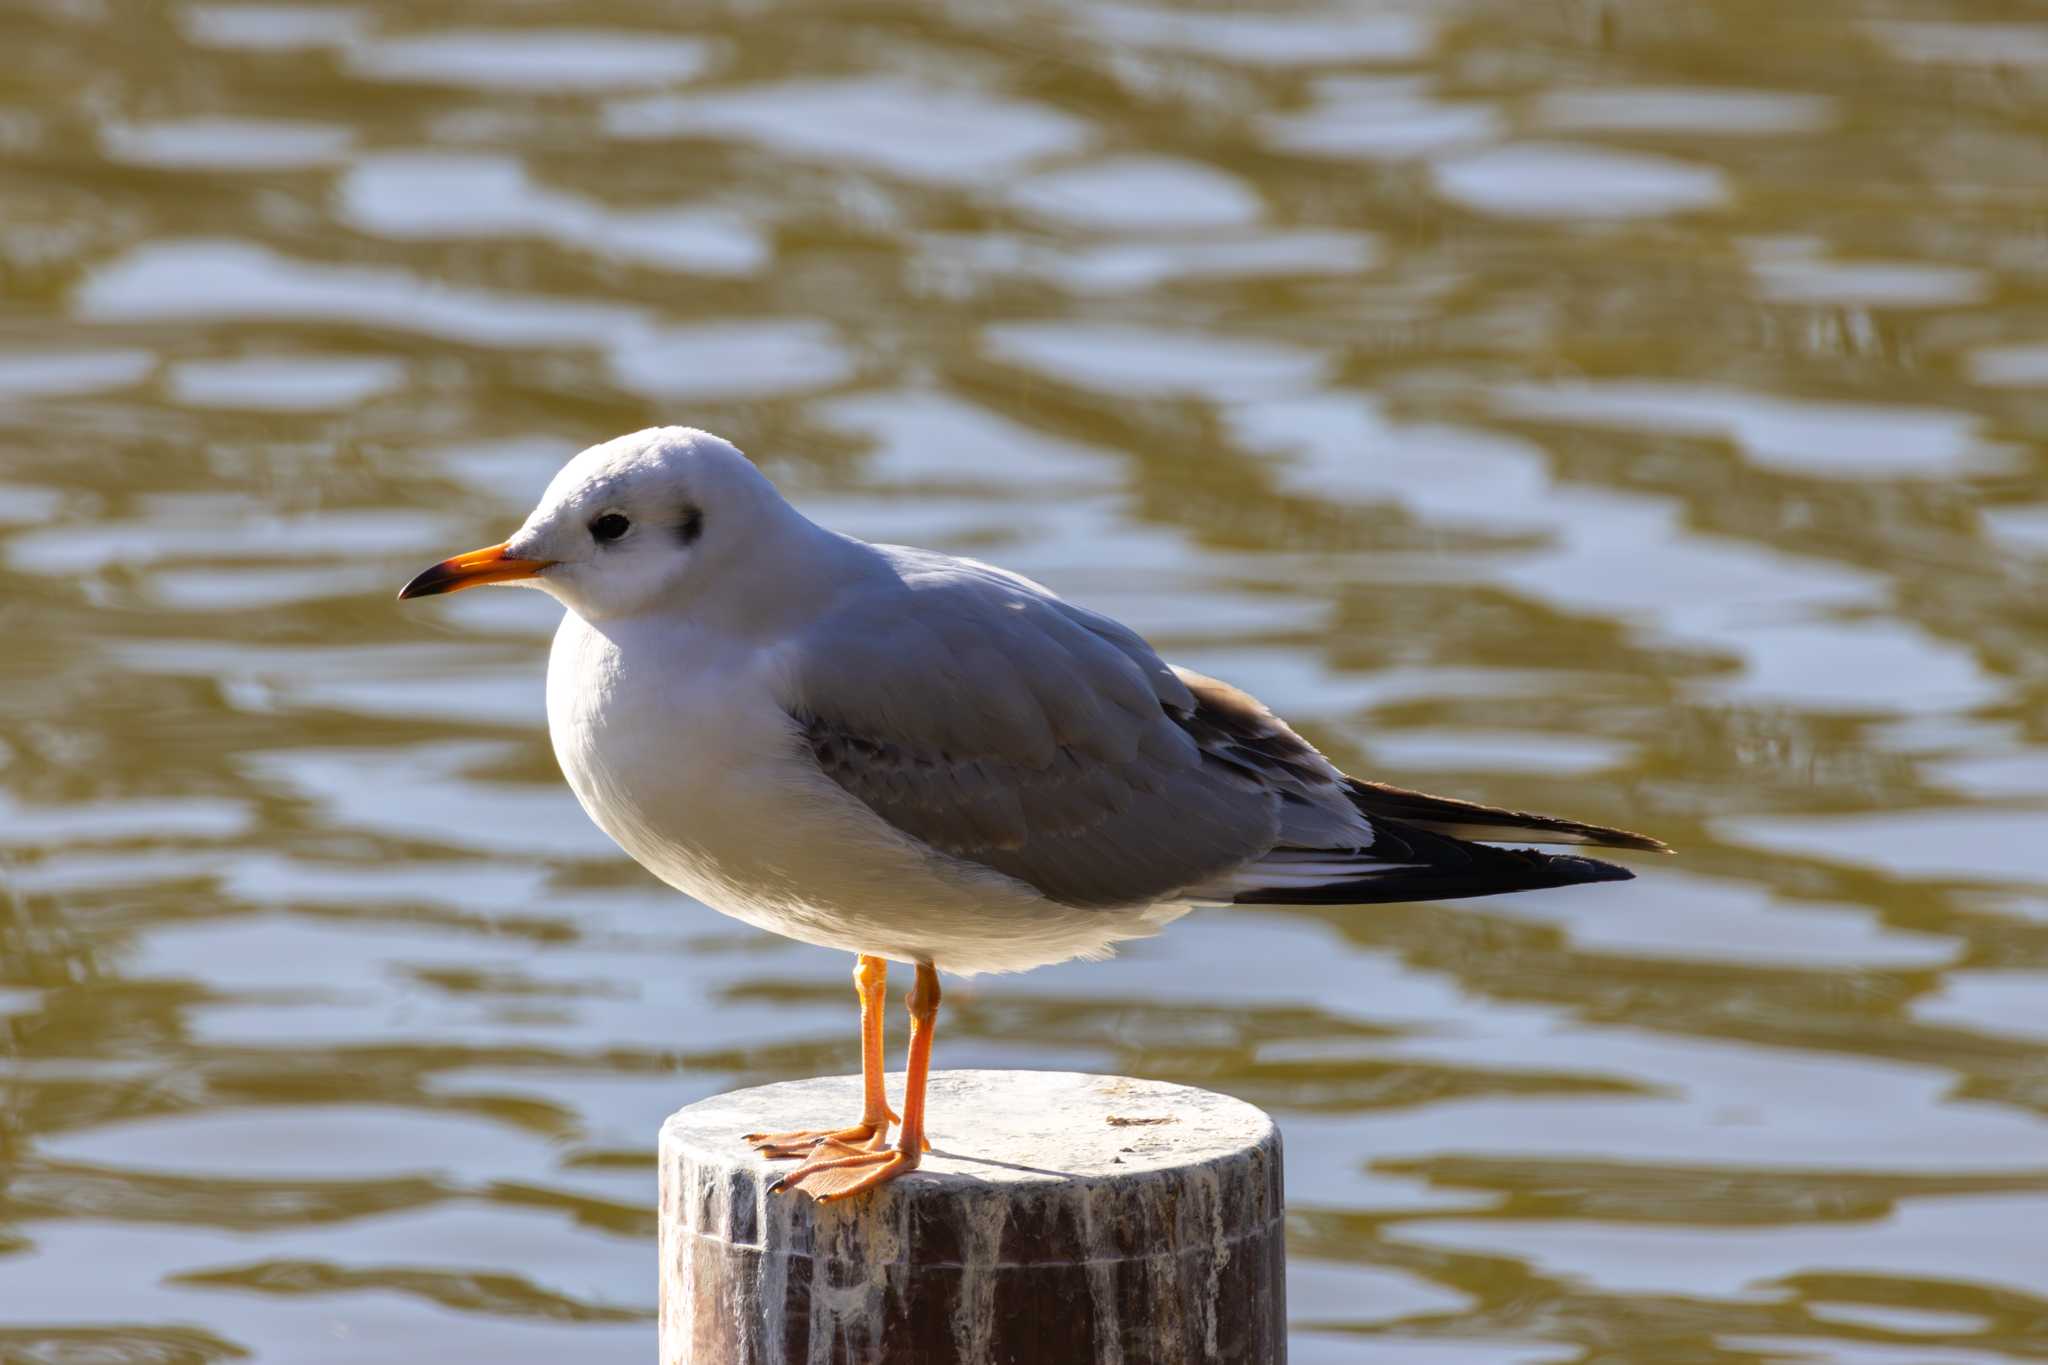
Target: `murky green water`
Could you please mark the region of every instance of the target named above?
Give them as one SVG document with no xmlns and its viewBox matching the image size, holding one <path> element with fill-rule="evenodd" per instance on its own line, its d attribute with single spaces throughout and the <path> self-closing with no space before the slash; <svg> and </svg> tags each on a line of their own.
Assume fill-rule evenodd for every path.
<svg viewBox="0 0 2048 1365">
<path fill-rule="evenodd" d="M 1120 960 L 950 986 L 941 1064 L 1097 1068 L 1215 1086 L 1270 1107 L 1288 1132 L 1297 1361 L 1448 1365 L 1581 1361 L 1971 1365 L 2048 1356 L 2048 17 L 2021 3 L 1524 3 L 1206 12 L 1106 4 L 169 6 L 32 0 L 0 9 L 0 1096 L 0 1361 L 640 1361 L 653 1352 L 652 1135 L 666 1111 L 724 1087 L 854 1065 L 845 960 L 757 935 L 665 891 L 613 853 L 559 783 L 541 728 L 547 600 L 491 592 L 401 610 L 390 593 L 430 558 L 500 537 L 574 448 L 658 420 L 729 434 L 831 525 L 996 558 L 1141 627 L 1179 659 L 1260 692 L 1346 764 L 1383 778 L 1654 830 L 1682 848 L 1635 883 L 1434 907 L 1205 913 Z"/>
</svg>

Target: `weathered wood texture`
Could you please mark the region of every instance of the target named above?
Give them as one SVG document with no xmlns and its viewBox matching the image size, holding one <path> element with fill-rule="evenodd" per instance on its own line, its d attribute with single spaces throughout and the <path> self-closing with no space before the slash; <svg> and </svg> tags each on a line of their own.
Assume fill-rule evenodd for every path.
<svg viewBox="0 0 2048 1365">
<path fill-rule="evenodd" d="M 929 1153 L 921 1169 L 864 1195 L 824 1206 L 766 1189 L 791 1164 L 762 1161 L 740 1140 L 743 1133 L 848 1121 L 861 1110 L 858 1077 L 821 1078 L 732 1092 L 687 1107 L 668 1119 L 660 1138 L 660 1357 L 663 1365 L 1276 1365 L 1285 1359 L 1281 1141 L 1272 1120 L 1251 1105 L 1209 1092 L 1139 1080 L 1068 1073 L 956 1071 L 930 1077 Z"/>
</svg>

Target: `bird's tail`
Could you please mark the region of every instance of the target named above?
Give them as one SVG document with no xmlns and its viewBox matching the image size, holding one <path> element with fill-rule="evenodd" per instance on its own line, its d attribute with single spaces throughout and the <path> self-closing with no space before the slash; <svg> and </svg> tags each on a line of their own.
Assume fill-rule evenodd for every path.
<svg viewBox="0 0 2048 1365">
<path fill-rule="evenodd" d="M 1522 840 L 1538 844 L 1579 844 L 1669 852 L 1668 846 L 1653 837 L 1617 828 L 1448 798 L 1355 778 L 1347 778 L 1347 792 L 1354 806 L 1376 824 L 1387 818 L 1406 826 L 1463 840 Z"/>
<path fill-rule="evenodd" d="M 1497 847 L 1445 835 L 1382 816 L 1371 819 L 1375 837 L 1369 847 L 1353 850 L 1279 847 L 1231 877 L 1229 900 L 1241 904 L 1363 904 L 1464 898 L 1594 882 L 1630 880 L 1635 873 L 1619 865 L 1585 857 Z"/>
</svg>

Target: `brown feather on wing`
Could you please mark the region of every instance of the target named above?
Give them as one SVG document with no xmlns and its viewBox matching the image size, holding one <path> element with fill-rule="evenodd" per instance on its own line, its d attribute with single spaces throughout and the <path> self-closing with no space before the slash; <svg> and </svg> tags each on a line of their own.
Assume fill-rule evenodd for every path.
<svg viewBox="0 0 2048 1365">
<path fill-rule="evenodd" d="M 1233 766 L 1285 793 L 1319 795 L 1332 784 L 1339 784 L 1350 804 L 1362 815 L 1397 820 L 1410 827 L 1466 840 L 1585 844 L 1669 852 L 1666 845 L 1652 837 L 1616 828 L 1432 795 L 1344 775 L 1307 741 L 1258 700 L 1239 688 L 1176 665 L 1173 670 L 1194 697 L 1195 707 L 1187 713 L 1170 710 L 1178 724 L 1196 740 L 1207 760 Z M 1289 843 L 1314 843 L 1290 832 Z"/>
<path fill-rule="evenodd" d="M 1175 664 L 1172 671 L 1187 688 L 1194 702 L 1191 708 L 1166 707 L 1169 715 L 1196 743 L 1206 760 L 1229 766 L 1261 780 L 1295 788 L 1321 788 L 1342 780 L 1342 774 L 1316 749 L 1254 697 L 1237 687 Z"/>
</svg>

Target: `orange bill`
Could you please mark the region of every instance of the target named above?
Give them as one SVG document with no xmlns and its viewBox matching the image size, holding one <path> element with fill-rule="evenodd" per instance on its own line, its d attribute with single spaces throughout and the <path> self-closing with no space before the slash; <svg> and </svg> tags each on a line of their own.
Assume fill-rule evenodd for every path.
<svg viewBox="0 0 2048 1365">
<path fill-rule="evenodd" d="M 499 544 L 452 557 L 430 567 L 415 577 L 400 590 L 398 597 L 402 600 L 453 592 L 481 585 L 534 577 L 555 561 L 518 558 L 506 554 L 506 544 Z"/>
</svg>

